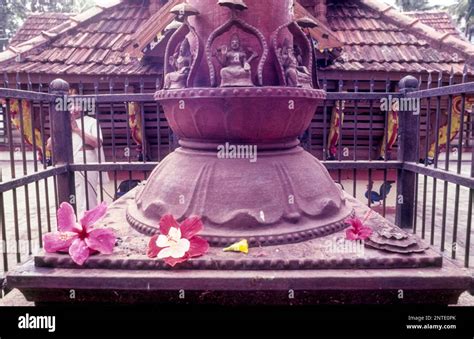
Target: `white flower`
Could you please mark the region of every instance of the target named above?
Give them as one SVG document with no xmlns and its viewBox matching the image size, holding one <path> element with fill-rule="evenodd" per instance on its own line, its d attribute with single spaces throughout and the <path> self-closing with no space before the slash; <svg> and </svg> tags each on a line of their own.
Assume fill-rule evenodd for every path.
<svg viewBox="0 0 474 339">
<path fill-rule="evenodd" d="M 189 240 L 181 237 L 181 233 L 180 229 L 176 228 L 170 228 L 168 235 L 159 235 L 156 241 L 156 245 L 161 248 L 163 248 L 158 254 L 158 258 L 162 259 L 170 257 L 178 259 L 183 257 L 190 248 L 190 244 Z"/>
</svg>

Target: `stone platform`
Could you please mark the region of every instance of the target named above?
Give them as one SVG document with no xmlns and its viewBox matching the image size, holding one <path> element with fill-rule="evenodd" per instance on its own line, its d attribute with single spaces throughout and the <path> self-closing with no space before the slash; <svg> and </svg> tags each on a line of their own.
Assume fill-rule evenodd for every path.
<svg viewBox="0 0 474 339">
<path fill-rule="evenodd" d="M 472 278 L 467 270 L 444 258 L 431 248 L 422 253 L 405 254 L 389 253 L 370 248 L 356 248 L 352 253 L 340 253 L 331 245 L 344 236 L 343 231 L 324 237 L 293 244 L 258 247 L 251 247 L 249 254 L 222 252 L 221 248 L 214 247 L 203 257 L 193 259 L 172 269 L 163 265 L 162 261 L 147 258 L 145 251 L 149 238 L 131 229 L 125 219 L 125 208 L 133 197 L 135 192 L 131 192 L 111 206 L 102 224 L 115 229 L 120 239 L 113 256 L 92 256 L 81 270 L 65 255 L 40 253 L 32 260 L 13 271 L 7 276 L 7 282 L 10 287 L 19 289 L 28 300 L 38 303 L 62 302 L 164 303 L 275 304 L 364 303 L 411 303 L 456 304 L 460 294 L 470 288 Z M 348 196 L 347 200 L 361 218 L 369 208 Z M 373 212 L 367 223 L 372 226 L 386 221 L 379 215 Z M 72 289 L 76 298 L 70 299 Z"/>
</svg>

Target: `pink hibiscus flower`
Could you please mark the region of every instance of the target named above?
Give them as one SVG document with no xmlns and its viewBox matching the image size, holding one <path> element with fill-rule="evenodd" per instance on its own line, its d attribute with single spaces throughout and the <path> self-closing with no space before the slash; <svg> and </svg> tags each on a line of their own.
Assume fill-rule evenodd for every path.
<svg viewBox="0 0 474 339">
<path fill-rule="evenodd" d="M 350 240 L 363 240 L 367 239 L 371 235 L 373 231 L 370 227 L 364 226 L 363 222 L 358 218 L 354 217 L 347 220 L 346 219 L 346 223 L 350 224 L 352 226 L 346 230 L 346 238 Z"/>
<path fill-rule="evenodd" d="M 186 261 L 191 258 L 201 256 L 207 252 L 209 248 L 207 240 L 195 235 L 203 229 L 203 225 L 199 217 L 191 217 L 183 221 L 180 225 L 172 215 L 164 215 L 159 222 L 160 234 L 155 235 L 151 238 L 148 246 L 147 255 L 151 258 L 156 258 L 163 259 L 166 263 L 172 267 L 179 263 Z"/>
<path fill-rule="evenodd" d="M 45 234 L 43 238 L 45 251 L 49 253 L 62 252 L 69 253 L 73 261 L 79 265 L 83 265 L 90 255 L 99 252 L 103 254 L 112 254 L 116 242 L 116 238 L 112 229 L 106 228 L 100 228 L 94 229 L 92 226 L 106 214 L 107 206 L 104 202 L 95 208 L 85 212 L 79 223 L 76 222 L 76 216 L 72 207 L 68 202 L 63 202 L 57 212 L 58 231 Z"/>
</svg>

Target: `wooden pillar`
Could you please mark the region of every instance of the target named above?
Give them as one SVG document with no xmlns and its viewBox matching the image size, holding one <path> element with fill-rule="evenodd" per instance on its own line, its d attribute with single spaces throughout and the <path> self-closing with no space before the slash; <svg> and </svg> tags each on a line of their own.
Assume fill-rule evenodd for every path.
<svg viewBox="0 0 474 339">
<path fill-rule="evenodd" d="M 402 169 L 398 170 L 397 187 L 396 218 L 396 224 L 403 228 L 413 228 L 415 215 L 414 215 L 416 183 L 416 173 Z M 399 111 L 399 128 L 398 151 L 398 160 L 405 162 L 417 162 L 419 138 L 419 112 L 407 111 Z M 418 90 L 418 80 L 412 76 L 405 76 L 399 83 L 399 91 L 404 94 Z"/>
<path fill-rule="evenodd" d="M 53 165 L 58 166 L 66 166 L 68 170 L 66 173 L 60 174 L 56 177 L 57 183 L 57 191 L 59 203 L 68 202 L 75 207 L 76 202 L 75 193 L 75 189 L 74 172 L 69 171 L 69 164 L 73 163 L 72 134 L 70 113 L 67 108 L 67 103 L 63 101 L 69 90 L 69 84 L 65 81 L 61 79 L 56 79 L 51 82 L 49 86 L 51 94 L 56 96 L 50 107 L 51 135 L 53 147 Z"/>
</svg>

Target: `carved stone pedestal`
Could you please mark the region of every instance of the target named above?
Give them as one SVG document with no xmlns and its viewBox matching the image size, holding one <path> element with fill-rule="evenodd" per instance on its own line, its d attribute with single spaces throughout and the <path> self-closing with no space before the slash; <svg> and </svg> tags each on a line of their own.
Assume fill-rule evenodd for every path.
<svg viewBox="0 0 474 339">
<path fill-rule="evenodd" d="M 75 265 L 67 255 L 40 253 L 31 261 L 11 272 L 7 278 L 8 285 L 18 289 L 31 301 L 38 303 L 60 302 L 65 303 L 97 302 L 114 303 L 204 303 L 227 304 L 294 304 L 387 303 L 391 304 L 406 303 L 455 304 L 460 294 L 469 288 L 472 280 L 469 272 L 442 258 L 440 254 L 429 248 L 426 252 L 407 255 L 383 252 L 375 249 L 356 247 L 352 253 L 342 253 L 333 245 L 344 236 L 344 231 L 322 238 L 316 238 L 298 243 L 260 247 L 251 247 L 249 254 L 222 252 L 221 248 L 214 247 L 203 257 L 194 259 L 170 269 L 160 260 L 150 259 L 144 254 L 149 238 L 129 228 L 125 218 L 125 209 L 133 200 L 133 191 L 111 206 L 103 225 L 117 230 L 120 240 L 114 254 L 109 256 L 92 256 L 82 268 Z M 347 202 L 360 217 L 368 208 L 346 195 Z M 374 227 L 385 221 L 382 217 L 374 213 L 367 223 Z M 70 289 L 75 291 L 76 299 L 70 300 Z M 185 298 L 181 298 L 183 290 Z"/>
</svg>

